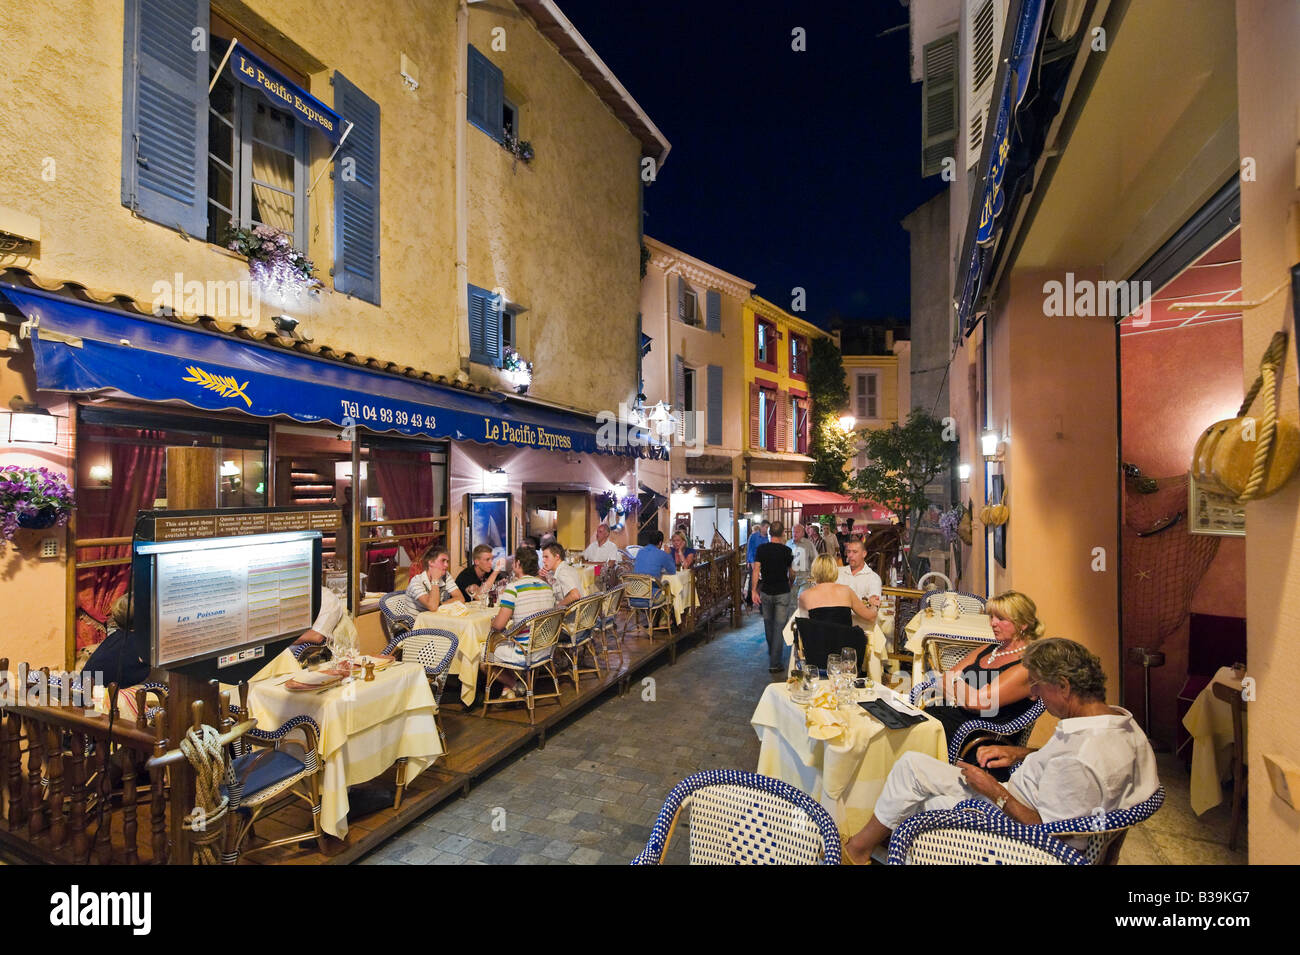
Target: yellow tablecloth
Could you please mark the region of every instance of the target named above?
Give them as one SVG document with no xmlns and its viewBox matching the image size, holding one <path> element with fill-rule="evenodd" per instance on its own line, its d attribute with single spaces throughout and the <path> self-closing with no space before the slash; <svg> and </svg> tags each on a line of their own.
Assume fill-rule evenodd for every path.
<svg viewBox="0 0 1300 955">
<path fill-rule="evenodd" d="M 581 576 L 582 592 L 584 596 L 592 596 L 600 590 L 598 583 L 598 579 L 595 572 L 598 565 L 590 563 L 583 563 L 575 566 Z"/>
<path fill-rule="evenodd" d="M 826 808 L 843 832 L 854 833 L 867 823 L 891 768 L 903 752 L 916 751 L 946 761 L 946 741 L 942 725 L 928 716 L 924 722 L 902 730 L 889 730 L 855 705 L 846 714 L 849 728 L 834 740 L 823 741 L 810 738 L 806 729 L 805 709 L 792 701 L 785 683 L 772 683 L 766 689 L 750 721 L 761 742 L 757 773 L 783 780 L 809 794 Z M 881 699 L 890 690 L 880 690 Z"/>
<path fill-rule="evenodd" d="M 1193 810 L 1198 816 L 1222 802 L 1222 780 L 1231 776 L 1231 763 L 1233 739 L 1232 711 L 1228 703 L 1214 696 L 1213 686 L 1217 681 L 1240 693 L 1243 684 L 1235 676 L 1231 667 L 1221 667 L 1213 679 L 1196 697 L 1183 718 L 1183 723 L 1193 741 L 1193 749 L 1190 784 L 1190 801 Z M 1246 729 L 1243 715 L 1243 734 Z"/>
<path fill-rule="evenodd" d="M 347 835 L 348 787 L 377 777 L 404 756 L 407 760 L 406 779 L 408 783 L 444 752 L 434 718 L 436 706 L 422 667 L 412 663 L 398 663 L 376 673 L 373 682 L 358 680 L 320 692 L 293 692 L 285 689 L 277 678 L 263 678 L 249 686 L 249 708 L 260 729 L 271 730 L 297 715 L 308 715 L 320 725 L 322 825 L 324 832 L 341 839 Z"/>
<path fill-rule="evenodd" d="M 416 616 L 414 629 L 436 628 L 450 632 L 457 636 L 459 642 L 455 658 L 448 671 L 461 679 L 461 701 L 468 708 L 475 701 L 479 670 L 483 648 L 487 641 L 492 622 L 497 612 L 496 608 L 481 609 L 471 604 L 465 616 L 455 616 L 435 611 L 424 611 Z M 404 658 L 409 659 L 422 643 L 417 636 L 404 642 Z"/>
<path fill-rule="evenodd" d="M 883 674 L 883 661 L 887 658 L 889 650 L 888 642 L 882 627 L 877 624 L 867 624 L 863 628 L 867 636 L 868 657 L 866 662 L 868 675 L 877 683 L 881 682 Z M 794 645 L 794 619 L 799 618 L 808 618 L 807 611 L 797 607 L 783 628 L 784 641 L 788 647 Z M 855 625 L 862 625 L 866 622 L 854 616 Z M 788 669 L 793 666 L 794 654 L 791 654 Z"/>
<path fill-rule="evenodd" d="M 950 636 L 961 639 L 995 640 L 989 617 L 982 613 L 964 613 L 954 620 L 946 620 L 937 612 L 932 616 L 927 616 L 923 610 L 912 618 L 905 628 L 908 635 L 904 645 L 906 650 L 914 654 L 913 673 L 914 684 L 924 679 L 924 661 L 921 654 L 923 640 L 930 635 Z"/>
<path fill-rule="evenodd" d="M 673 607 L 676 621 L 679 625 L 687 610 L 699 606 L 698 595 L 694 586 L 692 570 L 686 569 L 671 575 L 665 575 L 662 579 L 668 588 L 673 600 Z"/>
</svg>

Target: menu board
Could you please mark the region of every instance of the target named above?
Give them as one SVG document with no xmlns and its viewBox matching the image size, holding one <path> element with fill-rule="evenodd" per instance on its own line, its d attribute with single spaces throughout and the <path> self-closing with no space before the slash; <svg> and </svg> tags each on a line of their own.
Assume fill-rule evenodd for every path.
<svg viewBox="0 0 1300 955">
<path fill-rule="evenodd" d="M 154 607 L 157 667 L 212 655 L 246 644 L 308 629 L 312 622 L 312 590 L 313 540 L 306 537 L 298 540 L 243 542 L 226 547 L 207 547 L 156 553 Z"/>
</svg>

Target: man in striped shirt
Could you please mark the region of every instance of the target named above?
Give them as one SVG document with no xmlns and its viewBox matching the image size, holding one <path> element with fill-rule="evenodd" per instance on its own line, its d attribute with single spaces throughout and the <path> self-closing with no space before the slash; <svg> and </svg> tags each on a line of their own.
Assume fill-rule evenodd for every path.
<svg viewBox="0 0 1300 955">
<path fill-rule="evenodd" d="M 523 545 L 516 552 L 514 558 L 514 575 L 509 584 L 502 592 L 498 602 L 498 611 L 492 623 L 493 630 L 506 631 L 512 619 L 518 621 L 540 612 L 553 609 L 557 602 L 552 587 L 537 576 L 539 567 L 537 550 Z M 493 655 L 497 662 L 518 665 L 525 663 L 528 646 L 528 629 L 514 635 L 513 642 L 499 645 Z M 497 679 L 508 688 L 503 691 L 504 698 L 512 699 L 523 693 L 524 683 L 511 673 L 503 673 Z"/>
</svg>

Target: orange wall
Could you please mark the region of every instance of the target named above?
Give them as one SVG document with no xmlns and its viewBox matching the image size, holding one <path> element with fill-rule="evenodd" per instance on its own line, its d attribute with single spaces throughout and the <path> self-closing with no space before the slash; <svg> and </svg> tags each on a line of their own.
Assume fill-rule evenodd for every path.
<svg viewBox="0 0 1300 955">
<path fill-rule="evenodd" d="M 1271 792 L 1262 754 L 1272 752 L 1300 764 L 1300 711 L 1294 690 L 1300 680 L 1300 479 L 1294 479 L 1274 496 L 1247 505 L 1246 560 L 1249 674 L 1255 678 L 1257 698 L 1249 708 L 1248 773 L 1252 782 L 1249 803 L 1249 855 L 1251 864 L 1300 863 L 1300 813 Z M 1300 3 L 1237 3 L 1237 46 L 1240 155 L 1256 160 L 1257 180 L 1241 187 L 1243 299 L 1260 299 L 1287 277 L 1288 268 L 1300 259 L 1300 247 L 1295 238 L 1297 109 L 1300 104 L 1300 59 L 1296 55 L 1296 37 L 1300 36 Z M 1265 305 L 1246 311 L 1243 326 L 1242 382 L 1253 381 L 1259 360 L 1273 332 L 1284 326 L 1295 333 L 1283 295 Z M 1280 387 L 1279 414 L 1295 422 L 1298 404 L 1295 338 L 1288 347 L 1285 376 Z"/>
<path fill-rule="evenodd" d="M 1048 634 L 1076 640 L 1098 654 L 1110 679 L 1107 698 L 1119 700 L 1118 606 L 1116 582 L 1117 536 L 1117 430 L 1114 329 L 1111 320 L 1044 316 L 1042 284 L 1053 274 L 1023 271 L 1012 275 L 1009 296 L 990 332 L 990 378 L 994 402 L 994 423 L 1007 437 L 1007 460 L 1003 466 L 1011 511 L 1007 529 L 1007 569 L 996 573 L 996 588 L 1023 591 L 1036 602 Z M 1105 571 L 1093 571 L 1093 548 L 1105 549 Z"/>
</svg>

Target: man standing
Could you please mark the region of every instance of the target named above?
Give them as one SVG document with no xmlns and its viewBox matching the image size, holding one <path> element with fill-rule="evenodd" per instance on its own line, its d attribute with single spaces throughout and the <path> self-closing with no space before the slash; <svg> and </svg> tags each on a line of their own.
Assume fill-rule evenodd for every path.
<svg viewBox="0 0 1300 955">
<path fill-rule="evenodd" d="M 818 555 L 812 541 L 808 538 L 806 528 L 801 524 L 794 524 L 792 538 L 788 544 L 793 556 L 793 568 L 795 576 L 795 592 L 796 596 L 808 582 L 812 564 Z"/>
<path fill-rule="evenodd" d="M 841 547 L 839 539 L 835 531 L 833 523 L 828 523 L 823 526 L 821 535 L 825 546 L 824 553 L 834 559 L 839 564 L 843 564 L 843 556 L 841 552 Z"/>
<path fill-rule="evenodd" d="M 746 561 L 749 568 L 751 591 L 756 584 L 757 578 L 756 552 L 759 546 L 769 541 L 769 530 L 770 526 L 768 521 L 763 520 L 755 527 L 748 540 Z M 756 606 L 758 602 L 756 598 L 753 602 Z"/>
<path fill-rule="evenodd" d="M 778 673 L 782 671 L 783 629 L 793 610 L 794 595 L 791 590 L 791 583 L 794 577 L 792 552 L 783 542 L 784 528 L 780 521 L 770 525 L 770 540 L 756 548 L 756 573 L 752 590 L 753 601 L 761 606 L 769 654 L 769 673 Z"/>
<path fill-rule="evenodd" d="M 602 563 L 620 560 L 619 548 L 609 538 L 609 528 L 605 523 L 599 523 L 596 528 L 595 539 L 583 552 L 583 559 L 592 563 Z"/>
<path fill-rule="evenodd" d="M 542 553 L 542 562 L 546 572 L 550 577 L 557 605 L 567 607 L 583 597 L 581 576 L 575 568 L 565 562 L 565 549 L 555 541 L 545 546 Z"/>
</svg>

